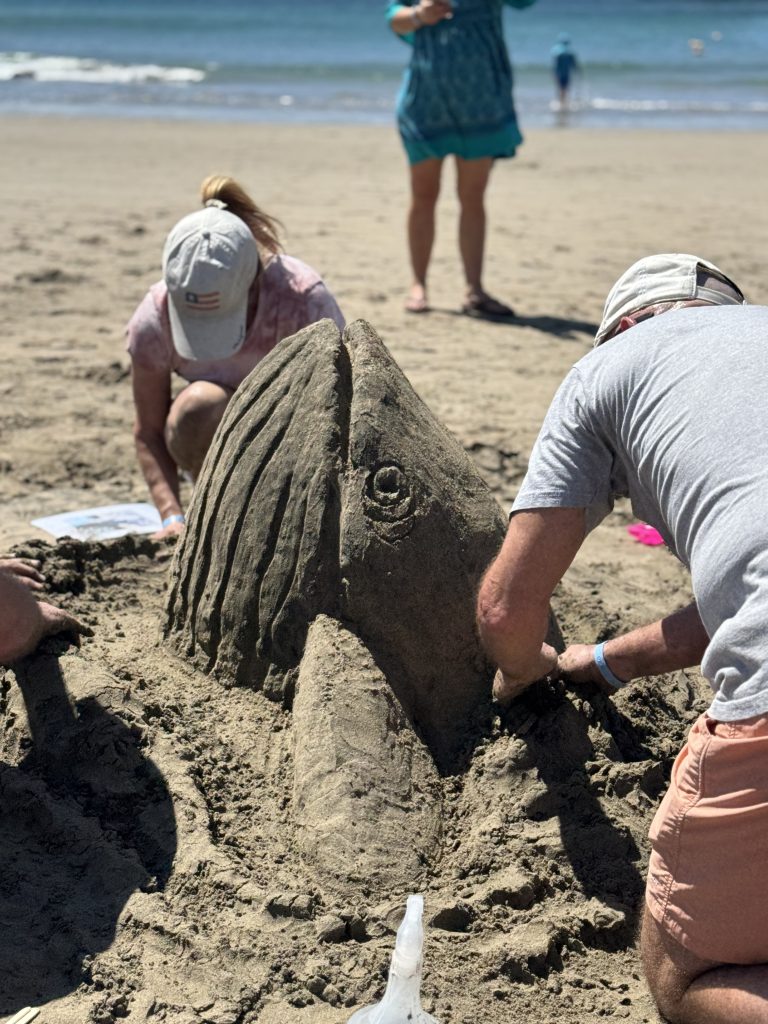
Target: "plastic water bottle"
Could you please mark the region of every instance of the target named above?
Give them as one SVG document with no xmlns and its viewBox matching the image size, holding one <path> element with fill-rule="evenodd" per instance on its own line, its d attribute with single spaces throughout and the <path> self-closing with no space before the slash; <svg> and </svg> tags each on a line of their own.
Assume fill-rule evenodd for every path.
<svg viewBox="0 0 768 1024">
<path fill-rule="evenodd" d="M 386 991 L 381 1002 L 361 1009 L 352 1016 L 348 1024 L 438 1024 L 437 1020 L 421 1008 L 420 991 L 422 963 L 423 929 L 422 925 L 423 895 L 409 895 L 407 902 L 405 916 L 397 932 L 395 947 L 392 957 Z"/>
</svg>

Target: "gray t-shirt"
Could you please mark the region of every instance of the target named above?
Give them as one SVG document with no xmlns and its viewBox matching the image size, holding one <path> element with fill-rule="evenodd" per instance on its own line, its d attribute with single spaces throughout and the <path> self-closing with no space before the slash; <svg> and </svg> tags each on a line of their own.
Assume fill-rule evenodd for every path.
<svg viewBox="0 0 768 1024">
<path fill-rule="evenodd" d="M 720 721 L 735 721 L 768 712 L 768 306 L 687 307 L 657 316 L 606 342 L 579 361 L 564 380 L 549 409 L 531 457 L 528 471 L 512 511 L 544 507 L 585 507 L 590 530 L 609 513 L 617 496 L 629 496 L 635 515 L 658 529 L 672 550 L 690 570 L 694 595 L 710 641 L 701 668 L 716 693 L 708 714 Z"/>
</svg>

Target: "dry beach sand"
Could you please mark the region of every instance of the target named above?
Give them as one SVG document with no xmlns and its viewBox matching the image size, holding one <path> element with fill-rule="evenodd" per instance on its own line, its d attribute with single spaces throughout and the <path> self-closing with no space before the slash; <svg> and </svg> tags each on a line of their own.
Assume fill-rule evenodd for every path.
<svg viewBox="0 0 768 1024">
<path fill-rule="evenodd" d="M 25 1005 L 43 1005 L 41 1024 L 108 1024 L 121 1019 L 177 1024 L 343 1024 L 355 1007 L 380 996 L 404 892 L 357 891 L 318 882 L 301 858 L 294 820 L 292 711 L 259 692 L 221 687 L 158 644 L 172 546 L 134 538 L 102 545 L 52 544 L 27 523 L 34 516 L 146 496 L 132 452 L 130 378 L 121 329 L 157 272 L 164 234 L 195 203 L 199 181 L 214 170 L 233 173 L 286 225 L 286 248 L 321 270 L 348 317 L 371 321 L 424 401 L 456 436 L 504 507 L 515 496 L 542 414 L 567 367 L 588 350 L 607 287 L 630 262 L 649 251 L 693 250 L 724 266 L 757 302 L 768 300 L 763 258 L 768 225 L 763 182 L 768 140 L 759 135 L 531 133 L 518 160 L 498 166 L 491 191 L 487 286 L 519 311 L 513 326 L 474 322 L 455 314 L 460 300 L 452 176 L 448 169 L 432 278 L 433 314 L 417 318 L 401 312 L 407 276 L 404 246 L 405 167 L 394 131 L 370 128 L 205 125 L 17 118 L 2 121 L 0 278 L 3 300 L 0 477 L 2 547 L 42 557 L 51 593 L 95 627 L 80 651 L 56 641 L 1 681 L 0 1020 Z M 658 1021 L 640 976 L 635 937 L 647 852 L 646 830 L 686 727 L 705 702 L 706 689 L 695 672 L 634 683 L 610 705 L 594 695 L 542 687 L 501 717 L 489 703 L 468 724 L 463 770 L 439 780 L 443 812 L 439 847 L 419 883 L 426 896 L 425 1005 L 443 1024 L 619 1020 L 638 1024 Z M 554 608 L 566 641 L 603 639 L 688 601 L 687 576 L 666 551 L 638 546 L 625 534 L 630 512 L 622 507 L 589 540 L 556 596 Z"/>
</svg>

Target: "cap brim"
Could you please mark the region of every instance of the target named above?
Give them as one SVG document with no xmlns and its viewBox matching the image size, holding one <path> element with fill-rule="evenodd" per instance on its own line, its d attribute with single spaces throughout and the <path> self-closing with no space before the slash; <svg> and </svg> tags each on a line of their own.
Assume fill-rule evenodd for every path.
<svg viewBox="0 0 768 1024">
<path fill-rule="evenodd" d="M 185 311 L 181 313 L 169 292 L 168 297 L 168 311 L 173 343 L 177 352 L 184 358 L 200 361 L 210 361 L 228 358 L 240 351 L 245 340 L 248 304 L 248 295 L 244 297 L 242 307 L 233 312 L 225 314 L 202 311 L 196 312 Z"/>
<path fill-rule="evenodd" d="M 597 346 L 607 339 L 607 338 L 620 322 L 622 318 L 620 314 L 618 317 L 614 317 L 610 321 L 601 323 L 601 324 L 594 338 L 594 345 Z"/>
<path fill-rule="evenodd" d="M 693 255 L 674 253 L 645 257 L 634 264 L 618 279 L 609 293 L 603 317 L 595 337 L 595 346 L 605 341 L 620 324 L 623 318 L 653 305 L 671 301 L 687 301 L 696 297 L 697 283 L 697 269 L 701 261 Z"/>
</svg>

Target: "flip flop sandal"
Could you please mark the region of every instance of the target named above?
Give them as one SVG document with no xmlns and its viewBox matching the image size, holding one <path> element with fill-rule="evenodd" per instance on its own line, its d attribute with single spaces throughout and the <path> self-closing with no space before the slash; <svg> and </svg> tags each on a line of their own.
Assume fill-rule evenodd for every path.
<svg viewBox="0 0 768 1024">
<path fill-rule="evenodd" d="M 431 308 L 426 299 L 420 300 L 409 298 L 406 302 L 404 308 L 406 312 L 418 315 L 425 313 L 430 312 Z"/>
<path fill-rule="evenodd" d="M 497 300 L 488 297 L 467 302 L 460 308 L 463 314 L 474 318 L 495 321 L 509 321 L 515 317 L 514 309 Z"/>
</svg>

